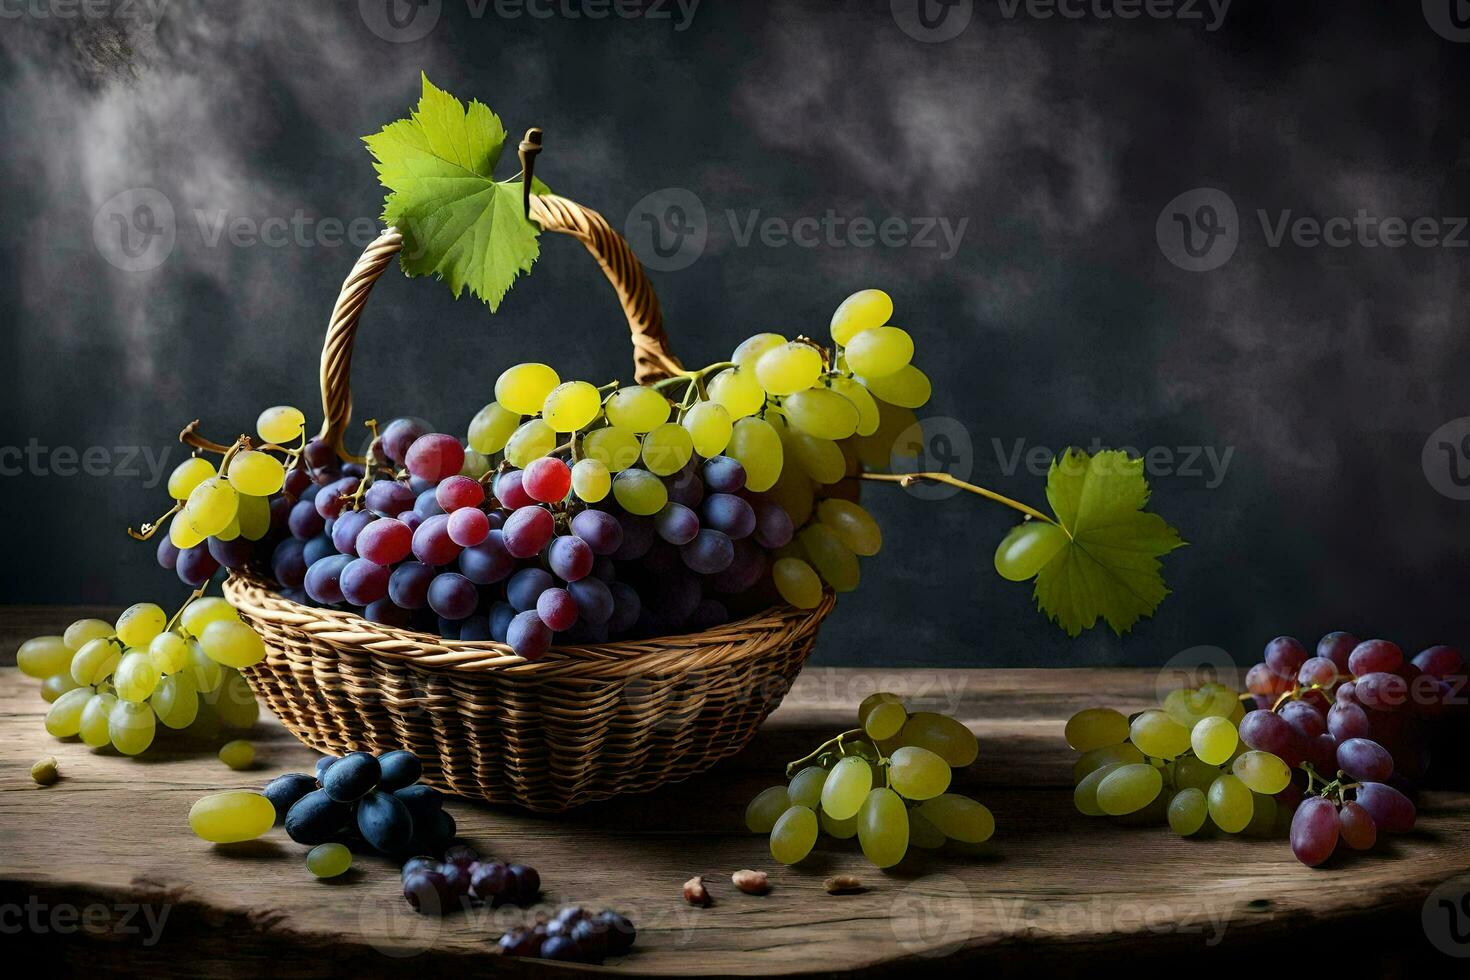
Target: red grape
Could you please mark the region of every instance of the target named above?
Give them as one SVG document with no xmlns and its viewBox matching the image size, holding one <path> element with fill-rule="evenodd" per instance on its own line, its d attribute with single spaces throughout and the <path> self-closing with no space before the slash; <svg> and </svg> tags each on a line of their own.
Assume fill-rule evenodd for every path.
<svg viewBox="0 0 1470 980">
<path fill-rule="evenodd" d="M 415 440 L 405 454 L 405 465 L 411 475 L 433 483 L 437 483 L 459 473 L 464 464 L 465 456 L 463 448 L 455 437 L 441 433 L 428 433 Z"/>
<path fill-rule="evenodd" d="M 546 503 L 555 503 L 565 499 L 571 488 L 571 469 L 561 460 L 554 457 L 543 457 L 532 462 L 522 471 L 521 484 L 526 493 L 535 500 Z"/>
<path fill-rule="evenodd" d="M 490 531 L 489 521 L 484 512 L 472 507 L 464 507 L 448 515 L 447 531 L 450 538 L 454 543 L 462 547 L 473 547 L 484 542 Z"/>
<path fill-rule="evenodd" d="M 539 553 L 549 542 L 554 534 L 555 522 L 550 512 L 538 506 L 526 506 L 518 509 L 507 519 L 503 527 L 503 538 L 507 551 L 516 558 L 528 558 Z"/>
<path fill-rule="evenodd" d="M 1301 643 L 1293 637 L 1281 636 L 1270 641 L 1265 648 L 1264 660 L 1269 669 L 1280 677 L 1295 678 L 1302 665 L 1308 658 L 1307 652 Z"/>
<path fill-rule="evenodd" d="M 409 555 L 412 545 L 413 531 L 404 523 L 394 518 L 382 517 L 368 524 L 357 536 L 356 545 L 359 556 L 381 565 L 393 565 Z"/>
<path fill-rule="evenodd" d="M 553 630 L 559 632 L 568 630 L 577 622 L 578 614 L 576 602 L 564 588 L 550 588 L 542 592 L 536 603 L 536 613 L 545 624 Z"/>
<path fill-rule="evenodd" d="M 1291 824 L 1290 839 L 1292 851 L 1300 861 L 1308 866 L 1316 866 L 1327 860 L 1336 848 L 1339 832 L 1339 822 L 1336 805 L 1324 797 L 1315 797 L 1305 801 L 1298 807 Z"/>
<path fill-rule="evenodd" d="M 461 549 L 450 537 L 448 531 L 449 516 L 441 514 L 427 518 L 413 534 L 412 549 L 415 556 L 426 565 L 435 566 L 447 565 L 458 555 Z"/>
<path fill-rule="evenodd" d="M 1414 804 L 1398 790 L 1386 784 L 1368 781 L 1356 790 L 1357 801 L 1372 818 L 1376 827 L 1386 833 L 1406 833 L 1412 830 L 1416 815 Z"/>
<path fill-rule="evenodd" d="M 1396 671 L 1402 666 L 1404 659 L 1401 649 L 1395 644 L 1387 640 L 1375 639 L 1362 642 L 1351 653 L 1349 659 L 1349 669 L 1352 674 L 1358 676 L 1375 673 Z"/>
<path fill-rule="evenodd" d="M 442 481 L 435 490 L 435 500 L 445 512 L 452 513 L 460 509 L 478 507 L 485 499 L 484 488 L 479 482 L 467 476 L 453 475 Z"/>
<path fill-rule="evenodd" d="M 1341 839 L 1353 850 L 1367 850 L 1372 848 L 1376 842 L 1377 831 L 1373 819 L 1366 809 L 1357 803 L 1351 801 L 1344 804 L 1338 813 Z"/>
<path fill-rule="evenodd" d="M 494 483 L 494 492 L 496 498 L 502 506 L 513 511 L 537 503 L 523 487 L 523 472 L 519 470 L 510 470 L 497 477 Z"/>
</svg>

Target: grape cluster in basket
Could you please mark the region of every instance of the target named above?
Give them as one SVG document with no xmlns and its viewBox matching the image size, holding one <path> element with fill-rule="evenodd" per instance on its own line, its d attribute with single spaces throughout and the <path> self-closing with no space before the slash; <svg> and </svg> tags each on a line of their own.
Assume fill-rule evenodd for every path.
<svg viewBox="0 0 1470 980">
<path fill-rule="evenodd" d="M 1076 807 L 1085 815 L 1123 817 L 1138 823 L 1167 822 L 1176 833 L 1187 837 L 1210 829 L 1264 837 L 1288 836 L 1295 856 L 1310 867 L 1326 862 L 1341 843 L 1354 850 L 1371 849 L 1380 833 L 1407 833 L 1415 823 L 1414 783 L 1428 771 L 1428 722 L 1464 709 L 1465 664 L 1457 650 L 1437 645 L 1408 661 L 1398 646 L 1386 640 L 1361 641 L 1339 631 L 1321 638 L 1314 657 L 1293 637 L 1278 637 L 1266 645 L 1264 659 L 1247 672 L 1245 696 L 1217 682 L 1169 693 L 1160 707 L 1127 717 L 1110 708 L 1089 708 L 1068 721 L 1064 737 L 1081 755 L 1074 768 Z"/>
<path fill-rule="evenodd" d="M 989 840 L 994 831 L 994 818 L 986 806 L 965 796 L 948 793 L 953 769 L 970 765 L 978 755 L 978 742 L 970 730 L 952 717 L 932 712 L 911 712 L 897 695 L 880 691 L 863 700 L 858 711 L 860 727 L 835 737 L 788 767 L 789 783 L 766 788 L 749 803 L 745 817 L 748 830 L 769 835 L 772 858 L 786 865 L 800 862 L 815 848 L 820 831 L 841 840 L 857 837 L 865 857 L 878 868 L 889 868 L 901 861 L 910 846 L 933 850 L 953 841 L 962 848 Z"/>
<path fill-rule="evenodd" d="M 223 726 L 246 729 L 254 724 L 260 711 L 254 695 L 238 671 L 264 658 L 264 643 L 224 599 L 194 597 L 172 620 L 156 603 L 138 603 L 125 610 L 114 624 L 96 618 L 74 621 L 61 636 L 40 636 L 24 642 L 16 654 L 20 671 L 42 681 L 41 694 L 51 705 L 44 720 L 48 733 L 58 738 L 76 737 L 95 750 L 110 746 L 127 755 L 139 755 L 154 742 L 158 725 L 211 737 Z"/>
</svg>

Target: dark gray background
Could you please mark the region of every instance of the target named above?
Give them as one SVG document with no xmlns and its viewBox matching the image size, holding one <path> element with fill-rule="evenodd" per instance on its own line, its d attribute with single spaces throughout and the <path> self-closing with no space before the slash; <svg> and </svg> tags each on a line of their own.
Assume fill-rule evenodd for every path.
<svg viewBox="0 0 1470 980">
<path fill-rule="evenodd" d="M 1035 612 L 1028 588 L 998 580 L 990 556 L 1012 513 L 968 496 L 930 503 L 885 486 L 868 494 L 887 543 L 824 630 L 817 658 L 824 663 L 983 665 L 1155 663 L 1200 643 L 1251 656 L 1270 635 L 1346 628 L 1418 645 L 1464 638 L 1468 504 L 1436 492 L 1420 460 L 1430 432 L 1469 413 L 1466 237 L 1455 247 L 1271 247 L 1256 215 L 1465 216 L 1470 127 L 1464 99 L 1470 46 L 1437 34 L 1419 3 L 1234 2 L 1216 31 L 1197 19 L 1042 19 L 981 1 L 958 37 L 936 44 L 907 35 L 886 2 L 701 3 L 684 30 L 668 19 L 473 16 L 463 0 L 443 0 L 435 29 L 409 44 L 376 37 L 356 2 L 165 3 L 162 18 L 37 16 L 35 4 L 0 22 L 0 330 L 0 447 L 48 449 L 0 480 L 5 520 L 4 602 L 175 601 L 184 591 L 122 528 L 161 511 L 165 494 L 112 449 L 140 446 L 181 459 L 174 432 L 197 415 L 221 438 L 250 427 L 260 407 L 290 401 L 317 417 L 316 364 L 327 313 L 357 248 L 336 244 L 210 245 L 197 217 L 374 218 L 382 197 L 360 139 L 416 101 L 420 68 L 450 92 L 487 101 L 514 135 L 535 124 L 549 134 L 539 173 L 557 190 L 604 212 L 620 228 L 641 198 L 669 187 L 693 191 L 708 213 L 708 247 L 690 267 L 653 274 L 679 354 L 706 364 L 758 329 L 823 333 L 833 305 L 853 289 L 876 284 L 891 292 L 937 393 L 924 413 L 971 437 L 974 480 L 1042 505 L 1044 478 L 1003 465 L 1012 448 L 1091 443 L 1179 451 L 1154 479 L 1154 505 L 1191 543 L 1164 562 L 1174 596 L 1122 640 L 1102 627 L 1071 641 Z M 629 373 L 626 333 L 603 280 L 574 241 L 546 235 L 541 262 L 496 315 L 432 282 L 390 274 L 371 299 L 354 378 L 360 417 L 416 413 L 460 434 L 505 365 L 534 358 L 598 382 Z M 957 254 L 923 247 L 806 247 L 737 241 L 727 218 L 823 216 L 968 220 Z M 1238 251 L 1214 272 L 1181 271 L 1160 250 L 1154 223 L 1169 200 L 1198 186 L 1222 189 L 1240 209 Z M 93 217 L 121 190 L 157 188 L 177 211 L 177 245 L 157 269 L 123 272 L 94 244 Z M 56 447 L 107 447 L 101 475 L 59 475 Z M 1201 447 L 1230 456 L 1225 474 L 1173 472 Z"/>
</svg>

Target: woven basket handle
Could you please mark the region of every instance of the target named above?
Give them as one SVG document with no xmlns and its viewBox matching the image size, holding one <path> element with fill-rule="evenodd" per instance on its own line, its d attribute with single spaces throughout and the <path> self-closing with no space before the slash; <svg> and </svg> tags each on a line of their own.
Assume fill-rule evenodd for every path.
<svg viewBox="0 0 1470 980">
<path fill-rule="evenodd" d="M 680 361 L 670 352 L 658 301 L 643 269 L 627 242 L 595 211 L 559 196 L 530 194 L 527 203 L 529 216 L 545 230 L 569 234 L 581 241 L 595 259 L 614 288 L 627 319 L 634 349 L 635 380 L 641 384 L 659 380 L 683 369 Z M 353 343 L 367 295 L 403 246 L 402 234 L 390 227 L 366 248 L 347 277 L 334 307 L 321 356 L 320 375 L 323 415 L 320 437 L 344 459 L 356 458 L 342 444 L 352 412 L 350 373 Z"/>
</svg>

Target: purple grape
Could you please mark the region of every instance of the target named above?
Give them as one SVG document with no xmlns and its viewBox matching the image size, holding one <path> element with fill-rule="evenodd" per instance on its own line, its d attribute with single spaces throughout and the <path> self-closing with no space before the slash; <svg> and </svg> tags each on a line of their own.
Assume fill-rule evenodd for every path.
<svg viewBox="0 0 1470 980">
<path fill-rule="evenodd" d="M 1356 737 L 1342 742 L 1337 746 L 1336 755 L 1337 765 L 1352 778 L 1359 781 L 1382 782 L 1390 777 L 1394 770 L 1394 761 L 1389 752 L 1376 742 L 1368 738 Z"/>
<path fill-rule="evenodd" d="M 564 581 L 573 582 L 586 577 L 591 571 L 595 558 L 593 551 L 580 537 L 573 535 L 563 535 L 553 539 L 548 550 L 547 561 L 552 571 Z"/>
<path fill-rule="evenodd" d="M 404 609 L 413 610 L 426 608 L 428 601 L 428 591 L 435 574 L 431 567 L 416 561 L 407 561 L 393 569 L 389 582 L 389 595 L 394 603 Z"/>
<path fill-rule="evenodd" d="M 732 595 L 742 593 L 752 588 L 767 575 L 768 565 L 766 554 L 748 539 L 734 541 L 734 556 L 730 565 L 723 571 L 711 577 L 710 584 L 714 590 L 723 594 Z"/>
<path fill-rule="evenodd" d="M 308 567 L 322 559 L 337 554 L 329 536 L 323 533 L 304 543 L 303 557 Z"/>
<path fill-rule="evenodd" d="M 506 642 L 517 655 L 529 660 L 538 658 L 550 648 L 553 636 L 552 630 L 540 619 L 534 609 L 518 612 L 508 626 Z"/>
<path fill-rule="evenodd" d="M 784 508 L 770 500 L 758 499 L 752 504 L 756 517 L 756 525 L 754 536 L 757 543 L 769 550 L 775 550 L 783 547 L 791 541 L 794 535 L 794 527 L 791 517 Z"/>
<path fill-rule="evenodd" d="M 618 520 L 622 530 L 622 540 L 618 548 L 610 555 L 615 561 L 626 562 L 636 561 L 646 555 L 656 539 L 656 534 L 651 518 L 630 515 L 619 515 Z"/>
<path fill-rule="evenodd" d="M 253 554 L 254 542 L 242 537 L 237 537 L 226 541 L 213 536 L 205 540 L 209 553 L 222 567 L 234 570 L 244 568 L 249 562 Z"/>
<path fill-rule="evenodd" d="M 726 456 L 714 456 L 704 462 L 702 469 L 703 479 L 710 490 L 719 493 L 734 493 L 745 487 L 746 475 L 743 465 L 734 459 Z"/>
<path fill-rule="evenodd" d="M 423 522 L 425 517 L 412 508 L 399 513 L 396 519 L 407 526 L 411 531 L 415 531 Z"/>
<path fill-rule="evenodd" d="M 437 633 L 443 638 L 455 640 L 459 639 L 462 620 L 450 619 L 440 616 L 435 616 Z"/>
<path fill-rule="evenodd" d="M 179 550 L 172 542 L 165 532 L 160 538 L 156 553 L 157 564 L 162 568 L 172 570 L 176 568 Z"/>
<path fill-rule="evenodd" d="M 505 548 L 501 530 L 492 530 L 481 544 L 465 549 L 459 556 L 460 571 L 467 578 L 478 585 L 488 585 L 504 580 L 514 571 L 516 562 Z"/>
<path fill-rule="evenodd" d="M 1297 682 L 1304 687 L 1315 685 L 1326 688 L 1330 687 L 1340 679 L 1338 668 L 1331 659 L 1319 656 L 1311 658 L 1304 662 L 1297 674 Z"/>
<path fill-rule="evenodd" d="M 1363 641 L 1350 654 L 1348 664 L 1350 673 L 1357 676 L 1378 673 L 1391 673 L 1397 671 L 1404 663 L 1403 653 L 1396 643 L 1380 639 Z"/>
<path fill-rule="evenodd" d="M 382 517 L 374 519 L 358 532 L 354 543 L 356 552 L 360 556 L 381 565 L 392 565 L 408 556 L 411 552 L 413 532 L 402 522 L 392 517 Z"/>
<path fill-rule="evenodd" d="M 716 574 L 726 569 L 734 559 L 734 550 L 733 543 L 729 537 L 720 531 L 707 529 L 699 532 L 695 539 L 681 548 L 681 556 L 686 566 L 699 574 Z"/>
<path fill-rule="evenodd" d="M 697 468 L 692 460 L 677 472 L 663 479 L 670 500 L 692 509 L 698 507 L 704 497 L 704 485 Z"/>
<path fill-rule="evenodd" d="M 1250 748 L 1274 754 L 1287 761 L 1300 756 L 1298 736 L 1293 728 L 1278 715 L 1269 711 L 1257 710 L 1246 713 L 1239 725 L 1239 736 Z"/>
<path fill-rule="evenodd" d="M 494 481 L 494 495 L 503 508 L 513 511 L 525 507 L 533 506 L 537 503 L 525 490 L 523 484 L 523 470 L 511 470 L 500 474 Z"/>
<path fill-rule="evenodd" d="M 449 516 L 440 514 L 427 518 L 414 532 L 412 540 L 412 550 L 415 557 L 426 565 L 443 566 L 453 561 L 460 553 L 462 549 L 450 538 L 448 531 Z"/>
<path fill-rule="evenodd" d="M 289 516 L 295 502 L 293 498 L 284 494 L 270 498 L 268 506 L 270 517 L 269 527 L 271 531 L 289 530 Z"/>
<path fill-rule="evenodd" d="M 1357 703 L 1375 711 L 1384 712 L 1392 712 L 1404 707 L 1408 701 L 1408 682 L 1401 676 L 1395 673 L 1373 672 L 1358 677 L 1354 683 L 1354 698 Z"/>
<path fill-rule="evenodd" d="M 593 577 L 587 577 L 568 584 L 567 590 L 575 601 L 581 619 L 593 625 L 605 625 L 613 614 L 614 600 L 608 585 L 600 579 Z"/>
<path fill-rule="evenodd" d="M 528 567 L 518 571 L 509 578 L 506 591 L 508 601 L 519 612 L 533 610 L 542 592 L 554 586 L 554 581 L 551 575 L 544 570 L 536 567 Z"/>
<path fill-rule="evenodd" d="M 389 598 L 381 598 L 365 606 L 362 616 L 369 621 L 398 628 L 407 628 L 411 622 L 410 612 L 398 606 Z"/>
<path fill-rule="evenodd" d="M 506 521 L 502 529 L 504 544 L 510 554 L 518 558 L 528 558 L 538 554 L 550 541 L 555 531 L 555 523 L 550 511 L 537 505 L 516 509 Z"/>
<path fill-rule="evenodd" d="M 1297 809 L 1292 820 L 1290 830 L 1290 842 L 1293 853 L 1304 864 L 1310 867 L 1317 866 L 1327 860 L 1336 848 L 1339 832 L 1339 819 L 1336 805 L 1324 797 L 1314 797 L 1303 802 Z"/>
<path fill-rule="evenodd" d="M 448 515 L 447 531 L 450 538 L 454 543 L 464 548 L 481 544 L 489 534 L 490 528 L 488 519 L 484 512 L 472 507 L 464 507 L 456 510 Z"/>
<path fill-rule="evenodd" d="M 1416 816 L 1415 806 L 1403 793 L 1391 786 L 1377 782 L 1366 782 L 1356 790 L 1356 802 L 1365 809 L 1372 818 L 1377 829 L 1385 833 L 1407 833 L 1413 829 Z"/>
<path fill-rule="evenodd" d="M 1280 677 L 1295 678 L 1301 666 L 1308 658 L 1307 652 L 1301 643 L 1293 637 L 1282 636 L 1274 639 L 1266 645 L 1263 660 L 1271 671 Z"/>
<path fill-rule="evenodd" d="M 540 948 L 539 957 L 543 959 L 559 961 L 576 961 L 582 957 L 579 947 L 568 935 L 552 935 L 547 938 Z"/>
<path fill-rule="evenodd" d="M 430 584 L 427 597 L 429 606 L 434 612 L 446 619 L 463 620 L 473 613 L 478 603 L 478 593 L 473 583 L 462 575 L 451 572 L 437 575 Z"/>
<path fill-rule="evenodd" d="M 304 557 L 304 543 L 292 537 L 283 540 L 275 547 L 271 560 L 273 577 L 281 586 L 289 588 L 298 588 L 303 584 L 307 569 L 307 564 Z"/>
<path fill-rule="evenodd" d="M 387 458 L 401 465 L 405 462 L 409 447 L 419 438 L 428 433 L 430 427 L 421 421 L 405 417 L 393 420 L 382 431 L 380 438 L 380 445 Z"/>
<path fill-rule="evenodd" d="M 1340 838 L 1354 850 L 1367 850 L 1372 848 L 1376 842 L 1377 829 L 1373 819 L 1360 804 L 1351 801 L 1344 804 L 1339 812 Z"/>
<path fill-rule="evenodd" d="M 464 449 L 454 436 L 441 433 L 428 433 L 413 441 L 406 452 L 403 461 L 406 468 L 412 475 L 431 482 L 437 483 L 461 472 L 465 459 Z"/>
<path fill-rule="evenodd" d="M 570 528 L 573 534 L 585 541 L 595 554 L 599 556 L 612 555 L 618 551 L 623 542 L 624 531 L 618 520 L 613 515 L 603 511 L 589 509 L 576 514 L 570 522 Z"/>
<path fill-rule="evenodd" d="M 311 483 L 310 474 L 299 464 L 286 472 L 283 481 L 283 491 L 292 498 L 299 498 Z"/>
<path fill-rule="evenodd" d="M 691 508 L 683 504 L 670 500 L 653 518 L 656 534 L 664 541 L 676 546 L 687 544 L 695 538 L 701 529 L 700 519 Z"/>
<path fill-rule="evenodd" d="M 1424 673 L 1436 678 L 1442 679 L 1459 675 L 1464 671 L 1465 663 L 1459 651 L 1454 647 L 1438 645 L 1426 649 L 1414 657 L 1412 663 Z"/>
<path fill-rule="evenodd" d="M 303 498 L 293 506 L 288 518 L 288 529 L 295 538 L 305 541 L 313 538 L 323 533 L 325 526 L 325 519 L 316 509 L 313 500 Z"/>
<path fill-rule="evenodd" d="M 712 495 L 705 500 L 701 510 L 703 525 L 722 532 L 733 539 L 745 538 L 755 531 L 757 523 L 756 515 L 750 504 L 740 497 L 730 494 L 717 493 Z"/>
<path fill-rule="evenodd" d="M 1333 737 L 1341 741 L 1354 738 L 1370 736 L 1372 732 L 1371 724 L 1366 712 L 1359 705 L 1352 703 L 1340 702 L 1333 705 L 1329 710 L 1327 718 L 1329 731 Z"/>
<path fill-rule="evenodd" d="M 362 530 L 375 521 L 376 517 L 373 513 L 363 510 L 345 512 L 334 521 L 331 537 L 334 546 L 339 553 L 358 557 L 357 540 Z"/>
<path fill-rule="evenodd" d="M 1327 728 L 1325 717 L 1315 706 L 1303 700 L 1289 701 L 1278 712 L 1280 717 L 1305 737 L 1313 738 L 1326 732 Z"/>
<path fill-rule="evenodd" d="M 389 568 L 362 558 L 355 558 L 343 568 L 339 581 L 341 593 L 346 602 L 354 606 L 364 607 L 387 596 L 390 574 Z"/>
<path fill-rule="evenodd" d="M 729 613 L 723 603 L 711 598 L 706 598 L 701 601 L 689 618 L 687 626 L 691 632 L 702 632 L 727 623 L 730 618 Z"/>
<path fill-rule="evenodd" d="M 667 573 L 683 567 L 678 547 L 662 540 L 656 540 L 641 561 L 642 569 L 655 575 Z"/>
<path fill-rule="evenodd" d="M 316 562 L 309 567 L 304 580 L 304 587 L 309 596 L 316 602 L 326 605 L 334 605 L 342 602 L 344 598 L 341 588 L 340 578 L 346 567 L 353 559 L 342 555 L 333 555 Z"/>
<path fill-rule="evenodd" d="M 380 480 L 373 483 L 365 493 L 364 501 L 367 508 L 383 517 L 393 517 L 405 510 L 413 509 L 416 502 L 416 495 L 407 485 L 393 480 Z"/>
<path fill-rule="evenodd" d="M 560 588 L 550 588 L 543 591 L 538 598 L 535 607 L 537 615 L 552 631 L 561 632 L 568 630 L 577 622 L 578 612 L 576 601 L 567 590 Z"/>
<path fill-rule="evenodd" d="M 480 861 L 470 866 L 470 894 L 481 901 L 489 902 L 499 897 L 504 889 L 507 880 L 506 865 L 499 861 Z"/>
<path fill-rule="evenodd" d="M 342 477 L 324 487 L 314 500 L 313 504 L 319 514 L 325 519 L 338 517 L 342 513 L 348 499 L 356 490 L 359 483 L 358 478 Z"/>
<path fill-rule="evenodd" d="M 492 639 L 492 634 L 487 616 L 477 614 L 466 618 L 461 627 L 459 639 L 466 642 L 477 642 L 488 641 Z"/>
<path fill-rule="evenodd" d="M 1345 675 L 1349 673 L 1349 659 L 1351 652 L 1360 642 L 1356 637 L 1349 633 L 1341 631 L 1336 631 L 1324 635 L 1317 645 L 1316 656 L 1330 660 L 1336 667 L 1339 673 Z"/>
<path fill-rule="evenodd" d="M 415 500 L 413 509 L 422 519 L 445 514 L 443 509 L 439 504 L 436 496 L 436 492 L 432 487 L 419 493 Z"/>
<path fill-rule="evenodd" d="M 321 469 L 335 466 L 338 461 L 334 450 L 325 442 L 319 438 L 313 438 L 304 445 L 303 457 L 308 467 L 315 469 Z"/>
<path fill-rule="evenodd" d="M 614 601 L 613 614 L 606 624 L 609 631 L 614 634 L 622 633 L 632 628 L 639 619 L 642 607 L 640 596 L 630 585 L 622 582 L 612 582 L 608 587 Z"/>
<path fill-rule="evenodd" d="M 190 586 L 196 588 L 210 579 L 219 568 L 219 563 L 210 553 L 207 546 L 202 543 L 191 548 L 181 550 L 175 565 L 175 571 L 181 581 Z"/>
<path fill-rule="evenodd" d="M 509 626 L 516 614 L 516 610 L 508 602 L 496 602 L 491 608 L 488 618 L 489 627 L 492 639 L 501 643 L 506 642 Z"/>
</svg>

